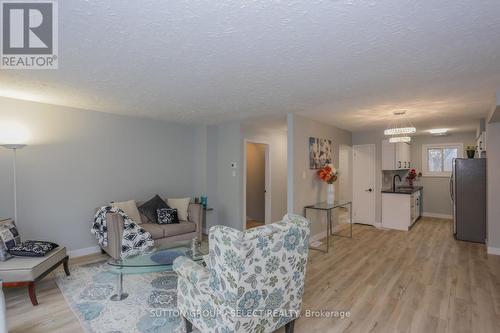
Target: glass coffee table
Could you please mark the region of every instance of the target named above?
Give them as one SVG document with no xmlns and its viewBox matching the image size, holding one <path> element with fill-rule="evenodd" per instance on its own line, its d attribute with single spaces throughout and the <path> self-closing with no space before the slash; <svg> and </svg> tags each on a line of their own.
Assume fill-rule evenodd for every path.
<svg viewBox="0 0 500 333">
<path fill-rule="evenodd" d="M 173 272 L 173 261 L 178 257 L 185 256 L 197 262 L 202 262 L 204 255 L 208 254 L 208 249 L 199 248 L 196 254 L 193 255 L 190 245 L 192 241 L 178 242 L 160 246 L 146 253 L 122 259 L 112 259 L 107 262 L 112 267 L 112 271 L 118 275 L 117 288 L 117 294 L 112 295 L 110 299 L 114 301 L 120 301 L 126 299 L 129 295 L 123 291 L 123 276 L 130 274 L 140 274 L 158 272 Z"/>
</svg>

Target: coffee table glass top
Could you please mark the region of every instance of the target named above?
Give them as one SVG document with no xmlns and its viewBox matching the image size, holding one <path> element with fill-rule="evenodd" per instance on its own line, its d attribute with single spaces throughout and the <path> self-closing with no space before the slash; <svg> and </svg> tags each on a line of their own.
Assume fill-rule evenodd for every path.
<svg viewBox="0 0 500 333">
<path fill-rule="evenodd" d="M 194 256 L 190 247 L 191 241 L 186 242 L 177 242 L 158 246 L 150 252 L 122 259 L 113 259 L 108 261 L 108 264 L 117 272 L 124 274 L 138 274 L 151 272 L 172 271 L 173 261 L 180 256 L 185 256 L 195 261 L 202 261 L 204 255 L 208 254 L 208 251 L 204 250 L 203 247 L 199 248 L 196 254 Z"/>
</svg>

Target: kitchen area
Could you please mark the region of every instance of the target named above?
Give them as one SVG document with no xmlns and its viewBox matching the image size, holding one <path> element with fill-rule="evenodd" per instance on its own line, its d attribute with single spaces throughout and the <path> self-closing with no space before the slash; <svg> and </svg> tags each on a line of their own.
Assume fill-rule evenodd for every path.
<svg viewBox="0 0 500 333">
<path fill-rule="evenodd" d="M 411 227 L 422 215 L 422 206 L 423 186 L 414 185 L 414 181 L 418 175 L 412 167 L 411 150 L 411 145 L 407 142 L 399 142 L 393 143 L 388 140 L 382 140 L 382 227 L 385 228 L 408 231 Z"/>
<path fill-rule="evenodd" d="M 381 227 L 391 229 L 407 231 L 423 216 L 441 219 L 453 220 L 453 236 L 458 240 L 485 243 L 486 239 L 486 138 L 484 121 L 480 121 L 475 132 L 437 135 L 433 133 L 412 137 L 412 141 L 404 142 L 391 142 L 387 138 L 381 141 L 381 169 L 382 173 L 381 200 Z"/>
</svg>

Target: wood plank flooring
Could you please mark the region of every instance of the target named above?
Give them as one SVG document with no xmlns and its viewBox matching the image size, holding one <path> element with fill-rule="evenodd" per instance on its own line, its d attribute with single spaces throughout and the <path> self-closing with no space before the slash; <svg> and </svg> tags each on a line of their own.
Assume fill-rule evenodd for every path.
<svg viewBox="0 0 500 333">
<path fill-rule="evenodd" d="M 265 223 L 260 221 L 248 219 L 246 223 L 246 229 L 249 229 L 259 227 L 265 225 Z"/>
<path fill-rule="evenodd" d="M 496 332 L 500 332 L 500 256 L 486 255 L 485 245 L 455 241 L 451 235 L 452 225 L 450 220 L 423 218 L 408 232 L 376 229 L 368 226 L 354 225 L 353 239 L 333 237 L 333 246 L 328 254 L 311 251 L 307 274 L 303 310 L 342 310 L 351 312 L 349 318 L 302 318 L 295 324 L 295 332 Z M 51 275 L 38 284 L 38 298 L 40 303 L 39 307 L 31 307 L 26 289 L 6 290 L 8 328 L 10 333 L 49 332 L 82 332 L 78 322 L 57 287 Z M 71 261 L 73 265 L 105 259 L 100 254 Z"/>
</svg>

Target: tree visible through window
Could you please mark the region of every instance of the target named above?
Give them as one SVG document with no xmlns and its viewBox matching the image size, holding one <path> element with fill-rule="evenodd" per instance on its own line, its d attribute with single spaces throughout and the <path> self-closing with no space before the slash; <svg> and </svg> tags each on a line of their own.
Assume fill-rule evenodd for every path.
<svg viewBox="0 0 500 333">
<path fill-rule="evenodd" d="M 424 165 L 426 170 L 424 170 L 424 175 L 431 176 L 448 176 L 452 172 L 453 159 L 462 157 L 462 149 L 460 144 L 445 144 L 441 145 L 423 145 L 423 153 Z"/>
</svg>

